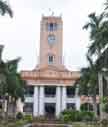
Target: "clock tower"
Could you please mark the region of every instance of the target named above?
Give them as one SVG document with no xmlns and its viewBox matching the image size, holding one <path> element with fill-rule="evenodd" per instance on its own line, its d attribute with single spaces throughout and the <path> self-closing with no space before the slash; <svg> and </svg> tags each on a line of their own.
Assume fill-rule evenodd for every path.
<svg viewBox="0 0 108 127">
<path fill-rule="evenodd" d="M 45 17 L 43 16 L 41 21 L 40 28 L 40 57 L 39 66 L 42 67 L 50 66 L 51 65 L 59 68 L 63 67 L 62 62 L 62 56 L 63 42 L 62 37 L 63 39 L 63 25 L 62 18 L 60 17 L 50 16 L 46 17 L 45 15 Z"/>
<path fill-rule="evenodd" d="M 31 113 L 36 117 L 39 116 L 53 116 L 51 115 L 58 117 L 60 113 L 61 112 L 67 108 L 76 108 L 76 110 L 79 110 L 80 106 L 80 99 L 76 94 L 75 90 L 76 89 L 72 90 L 75 83 L 79 78 L 80 77 L 80 73 L 76 71 L 70 71 L 66 69 L 62 62 L 63 38 L 63 25 L 62 18 L 57 16 L 43 16 L 40 23 L 40 49 L 39 64 L 35 69 L 28 71 L 30 70 L 25 70 L 21 72 L 21 77 L 26 81 L 27 85 L 27 97 L 25 94 L 24 112 Z"/>
</svg>

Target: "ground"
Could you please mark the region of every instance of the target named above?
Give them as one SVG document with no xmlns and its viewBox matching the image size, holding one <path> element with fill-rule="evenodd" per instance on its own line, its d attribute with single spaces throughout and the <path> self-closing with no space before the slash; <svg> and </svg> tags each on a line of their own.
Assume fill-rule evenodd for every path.
<svg viewBox="0 0 108 127">
<path fill-rule="evenodd" d="M 40 122 L 36 123 L 38 122 L 33 122 L 32 125 L 32 127 L 108 127 L 108 125 L 103 125 L 103 126 L 99 124 L 90 123 L 84 122 L 74 122 L 69 124 L 57 123 L 53 124 L 55 123 L 38 123 Z M 26 127 L 24 125 L 28 124 L 29 126 L 30 124 L 23 120 L 13 121 L 9 121 L 7 122 L 2 120 L 1 122 L 0 120 L 0 127 Z M 29 127 L 28 125 L 27 127 Z"/>
</svg>

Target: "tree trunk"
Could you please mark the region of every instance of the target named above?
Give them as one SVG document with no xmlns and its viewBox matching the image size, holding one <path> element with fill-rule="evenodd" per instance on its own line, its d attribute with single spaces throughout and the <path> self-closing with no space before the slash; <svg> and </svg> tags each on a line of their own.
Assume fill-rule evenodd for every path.
<svg viewBox="0 0 108 127">
<path fill-rule="evenodd" d="M 97 117 L 97 105 L 96 100 L 96 96 L 94 96 L 93 99 L 93 110 L 95 114 L 96 119 Z"/>
<path fill-rule="evenodd" d="M 102 121 L 103 117 L 103 111 L 102 107 L 103 107 L 102 103 L 103 95 L 103 82 L 102 78 L 103 80 L 102 73 L 100 72 L 98 72 L 98 79 L 99 87 L 99 91 L 100 105 L 100 118 Z"/>
<path fill-rule="evenodd" d="M 13 111 L 13 117 L 16 118 L 16 101 L 15 99 L 13 103 L 14 107 L 13 105 L 13 109 L 14 113 Z"/>
<path fill-rule="evenodd" d="M 7 98 L 7 104 L 6 115 L 6 120 L 8 120 L 8 114 L 9 106 L 9 102 Z"/>
<path fill-rule="evenodd" d="M 6 116 L 6 104 L 7 106 L 4 95 L 3 97 L 3 101 L 2 108 L 2 116 L 4 120 Z"/>
</svg>

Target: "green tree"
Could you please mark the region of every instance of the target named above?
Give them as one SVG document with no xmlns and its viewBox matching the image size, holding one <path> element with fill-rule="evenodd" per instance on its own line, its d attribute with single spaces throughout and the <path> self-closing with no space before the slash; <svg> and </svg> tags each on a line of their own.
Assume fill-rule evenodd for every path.
<svg viewBox="0 0 108 127">
<path fill-rule="evenodd" d="M 92 13 L 87 17 L 89 17 L 89 21 L 90 22 L 86 23 L 86 25 L 82 28 L 88 30 L 89 28 L 90 32 L 90 38 L 89 36 L 90 40 L 90 45 L 88 49 L 88 53 L 91 57 L 93 55 L 97 56 L 97 59 L 101 54 L 102 49 L 105 47 L 105 46 L 107 42 L 106 38 L 104 38 L 104 35 L 103 37 L 105 30 L 106 21 L 104 21 L 105 15 L 104 13 L 100 14 L 101 15 L 96 15 L 96 13 Z"/>
<path fill-rule="evenodd" d="M 13 112 L 14 113 L 15 113 L 16 105 L 16 103 L 19 97 L 20 98 L 23 100 L 24 100 L 24 93 L 25 81 L 22 80 L 20 75 L 17 71 L 18 65 L 20 59 L 18 57 L 17 59 L 11 60 L 6 63 L 7 69 L 7 74 L 6 74 L 8 86 L 7 91 L 8 95 L 11 96 L 13 104 L 13 109 L 14 107 Z"/>
<path fill-rule="evenodd" d="M 3 0 L 0 0 L 0 13 L 1 15 L 5 15 L 6 13 L 10 15 L 11 18 L 13 15 L 13 13 L 10 7 L 7 3 L 2 1 Z"/>
<path fill-rule="evenodd" d="M 22 80 L 19 73 L 17 72 L 19 60 L 20 60 L 19 58 L 12 60 L 11 60 L 4 62 L 2 58 L 2 56 L 3 46 L 1 46 L 0 55 L 1 56 L 0 61 L 1 59 L 0 64 L 0 77 L 1 75 L 0 82 L 0 94 L 1 96 L 4 100 L 5 103 L 5 95 L 7 95 L 7 103 L 8 101 L 7 105 L 6 116 L 8 116 L 8 106 L 9 102 L 8 98 L 11 97 L 14 105 L 13 107 L 17 106 L 16 105 L 16 102 L 18 98 L 21 98 L 23 101 L 24 97 L 24 93 L 25 81 Z"/>
<path fill-rule="evenodd" d="M 107 113 L 108 113 L 108 96 L 104 97 L 102 101 L 103 101 L 103 111 Z"/>
<path fill-rule="evenodd" d="M 78 82 L 80 84 L 79 87 L 79 93 L 80 95 L 84 95 L 92 97 L 93 101 L 93 109 L 95 113 L 96 117 L 97 115 L 97 106 L 96 99 L 96 95 L 98 95 L 98 75 L 97 71 L 98 72 L 97 68 L 90 57 L 88 55 L 87 57 L 89 64 L 89 66 L 85 68 L 82 68 L 81 71 L 81 76 Z"/>
</svg>

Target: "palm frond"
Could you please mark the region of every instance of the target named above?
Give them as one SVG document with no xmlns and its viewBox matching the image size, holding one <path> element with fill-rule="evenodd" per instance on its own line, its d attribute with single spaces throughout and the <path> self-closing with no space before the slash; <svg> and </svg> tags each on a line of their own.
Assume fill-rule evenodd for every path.
<svg viewBox="0 0 108 127">
<path fill-rule="evenodd" d="M 10 15 L 10 17 L 13 17 L 13 13 L 9 5 L 6 4 L 8 3 L 1 1 L 3 0 L 0 0 L 0 11 L 1 15 L 5 15 L 6 13 Z"/>
<path fill-rule="evenodd" d="M 108 8 L 108 0 L 106 0 L 105 4 L 104 2 L 105 8 L 104 10 L 107 10 Z"/>
<path fill-rule="evenodd" d="M 17 72 L 18 64 L 21 58 L 20 57 L 15 59 L 14 59 L 6 62 L 7 69 L 9 73 L 12 73 L 13 71 L 13 73 L 16 72 Z"/>
</svg>

